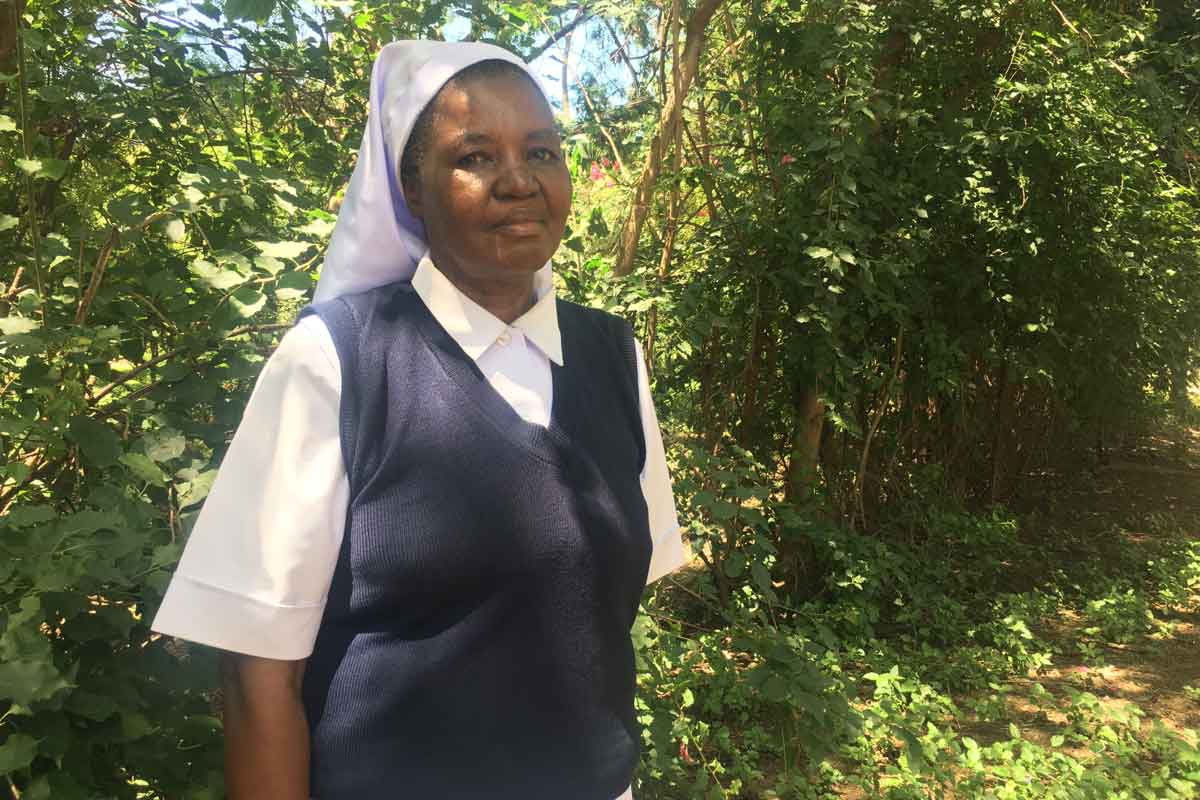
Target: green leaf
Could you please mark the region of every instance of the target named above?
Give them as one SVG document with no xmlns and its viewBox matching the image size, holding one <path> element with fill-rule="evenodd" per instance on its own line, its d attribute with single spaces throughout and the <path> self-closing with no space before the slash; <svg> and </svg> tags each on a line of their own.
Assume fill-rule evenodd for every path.
<svg viewBox="0 0 1200 800">
<path fill-rule="evenodd" d="M 232 20 L 242 20 L 263 21 L 269 18 L 275 6 L 274 0 L 225 0 L 225 15 Z"/>
<path fill-rule="evenodd" d="M 165 484 L 165 476 L 161 468 L 145 455 L 138 453 L 125 453 L 120 458 L 120 462 L 129 468 L 136 477 L 151 484 L 160 486 Z"/>
<path fill-rule="evenodd" d="M 49 699 L 62 690 L 70 688 L 71 684 L 55 669 L 51 662 L 47 660 L 12 660 L 0 664 L 0 700 L 7 700 L 22 706 L 28 706 L 35 702 Z"/>
<path fill-rule="evenodd" d="M 312 279 L 309 273 L 296 271 L 284 274 L 276 283 L 275 294 L 280 301 L 296 300 L 305 296 L 312 288 Z"/>
<path fill-rule="evenodd" d="M 754 561 L 751 566 L 751 573 L 755 583 L 760 592 L 769 597 L 774 595 L 774 588 L 773 588 L 769 571 L 763 563 L 759 561 Z"/>
<path fill-rule="evenodd" d="M 836 255 L 840 261 L 853 265 L 857 264 L 856 258 L 854 256 L 849 250 L 839 250 Z"/>
<path fill-rule="evenodd" d="M 272 275 L 278 274 L 285 266 L 283 262 L 276 258 L 269 256 L 260 255 L 255 257 L 253 261 L 254 266 L 267 272 Z"/>
<path fill-rule="evenodd" d="M 53 85 L 46 85 L 40 87 L 36 90 L 38 97 L 44 101 L 51 103 L 59 103 L 67 100 L 67 93 L 63 88 Z"/>
<path fill-rule="evenodd" d="M 186 235 L 186 229 L 182 220 L 178 218 L 170 218 L 163 226 L 163 232 L 169 241 L 176 243 L 183 241 Z"/>
<path fill-rule="evenodd" d="M 230 298 L 230 302 L 237 315 L 243 318 L 249 318 L 260 312 L 267 302 L 266 296 L 251 286 L 243 286 L 234 292 Z"/>
<path fill-rule="evenodd" d="M 100 530 L 120 530 L 128 521 L 119 513 L 111 511 L 102 511 L 91 509 L 86 509 L 62 518 L 59 529 L 67 537 L 88 536 Z"/>
<path fill-rule="evenodd" d="M 711 505 L 710 512 L 715 520 L 725 521 L 733 518 L 736 514 L 739 507 L 736 505 L 727 501 L 716 501 Z"/>
<path fill-rule="evenodd" d="M 118 711 L 118 703 L 110 695 L 79 691 L 71 693 L 64 707 L 67 712 L 96 721 L 102 721 L 110 717 Z"/>
<path fill-rule="evenodd" d="M 165 428 L 147 436 L 144 441 L 144 449 L 147 456 L 155 462 L 167 461 L 178 457 L 183 454 L 186 447 L 186 441 L 184 437 L 179 431 L 169 428 Z"/>
<path fill-rule="evenodd" d="M 6 115 L 0 114 L 0 132 L 9 132 L 16 131 L 17 127 L 15 121 L 10 117 Z"/>
<path fill-rule="evenodd" d="M 334 221 L 318 218 L 312 220 L 305 225 L 296 229 L 298 232 L 322 238 L 329 236 L 334 228 Z"/>
<path fill-rule="evenodd" d="M 45 158 L 41 160 L 41 168 L 38 173 L 37 177 L 55 180 L 63 178 L 69 165 L 68 161 L 50 158 Z"/>
<path fill-rule="evenodd" d="M 193 479 L 182 484 L 177 484 L 177 490 L 179 494 L 178 500 L 181 509 L 200 502 L 207 496 L 217 475 L 217 469 L 202 472 Z"/>
<path fill-rule="evenodd" d="M 69 430 L 69 437 L 78 444 L 83 455 L 94 467 L 105 467 L 116 463 L 122 453 L 121 441 L 117 434 L 106 423 L 81 415 L 71 419 Z"/>
<path fill-rule="evenodd" d="M 12 335 L 28 333 L 39 328 L 41 324 L 35 320 L 19 316 L 8 316 L 0 319 L 0 333 L 7 336 Z"/>
<path fill-rule="evenodd" d="M 33 177 L 55 180 L 60 179 L 64 176 L 69 162 L 52 158 L 30 159 L 18 158 L 15 162 L 19 168 Z"/>
<path fill-rule="evenodd" d="M 31 737 L 23 734 L 14 734 L 8 736 L 4 744 L 0 746 L 0 775 L 10 775 L 29 766 L 32 762 L 37 752 L 37 741 Z"/>
<path fill-rule="evenodd" d="M 124 712 L 121 714 L 120 725 L 122 738 L 126 740 L 133 740 L 142 738 L 157 730 L 145 715 L 138 712 Z"/>
<path fill-rule="evenodd" d="M 310 242 L 294 241 L 269 242 L 255 241 L 254 244 L 264 256 L 283 259 L 295 259 L 314 245 Z"/>
<path fill-rule="evenodd" d="M 15 227 L 19 224 L 19 218 L 8 214 L 0 214 L 0 232 L 8 230 Z"/>
<path fill-rule="evenodd" d="M 13 509 L 4 517 L 3 521 L 6 526 L 12 528 L 22 528 L 40 524 L 55 518 L 57 515 L 54 509 L 49 506 L 41 505 L 22 505 Z"/>
<path fill-rule="evenodd" d="M 242 283 L 247 279 L 235 270 L 222 268 L 202 259 L 196 259 L 188 265 L 189 270 L 200 279 L 202 283 L 217 291 L 224 291 L 232 288 Z"/>
<path fill-rule="evenodd" d="M 762 685 L 762 693 L 768 699 L 775 702 L 782 702 L 788 697 L 789 689 L 788 685 L 784 678 L 777 674 L 772 673 Z"/>
<path fill-rule="evenodd" d="M 833 255 L 833 251 L 825 247 L 811 246 L 805 250 L 805 254 L 814 259 L 822 259 L 827 258 Z"/>
</svg>

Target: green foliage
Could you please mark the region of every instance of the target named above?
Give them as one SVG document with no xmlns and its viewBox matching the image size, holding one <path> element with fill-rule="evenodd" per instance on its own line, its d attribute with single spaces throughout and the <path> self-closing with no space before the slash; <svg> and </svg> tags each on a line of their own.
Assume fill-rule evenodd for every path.
<svg viewBox="0 0 1200 800">
<path fill-rule="evenodd" d="M 1200 333 L 1200 205 L 1196 199 L 1200 17 L 1184 3 L 867 2 L 727 0 L 709 27 L 697 77 L 665 156 L 633 275 L 614 277 L 612 247 L 629 210 L 639 164 L 654 141 L 679 43 L 657 4 L 296 3 L 262 0 L 191 4 L 24 3 L 17 48 L 0 49 L 0 387 L 0 774 L 23 799 L 220 797 L 219 726 L 210 652 L 154 638 L 147 628 L 264 359 L 309 296 L 362 130 L 370 61 L 384 40 L 437 35 L 449 19 L 522 52 L 539 52 L 548 32 L 580 20 L 577 35 L 600 53 L 565 90 L 577 117 L 563 121 L 577 194 L 557 272 L 564 295 L 613 309 L 638 322 L 671 448 L 678 501 L 700 568 L 665 582 L 645 604 L 635 629 L 644 751 L 638 798 L 831 798 L 851 786 L 871 797 L 1084 798 L 1197 796 L 1200 764 L 1192 744 L 1092 695 L 1017 686 L 1061 658 L 1046 629 L 1064 616 L 1082 621 L 1078 653 L 1098 665 L 1112 645 L 1169 633 L 1171 612 L 1193 607 L 1200 582 L 1200 544 L 1158 519 L 1153 546 L 1020 524 L 997 503 L 1024 495 L 1046 470 L 1103 456 L 1121 432 L 1195 414 L 1185 398 Z M 1017 728 L 985 736 L 974 726 L 1009 725 L 1017 698 L 1067 720 L 1048 736 Z"/>
</svg>

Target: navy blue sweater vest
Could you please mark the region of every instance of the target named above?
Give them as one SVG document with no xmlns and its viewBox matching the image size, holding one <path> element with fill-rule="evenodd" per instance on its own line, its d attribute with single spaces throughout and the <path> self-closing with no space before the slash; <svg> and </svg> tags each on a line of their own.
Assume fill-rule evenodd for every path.
<svg viewBox="0 0 1200 800">
<path fill-rule="evenodd" d="M 628 787 L 637 758 L 639 733 L 633 712 L 635 676 L 630 633 L 647 574 L 651 542 L 639 475 L 645 458 L 632 337 L 627 325 L 609 314 L 558 301 L 565 366 L 552 365 L 553 403 L 549 428 L 525 422 L 431 315 L 409 284 L 397 284 L 312 307 L 331 331 L 342 369 L 341 440 L 351 488 L 346 530 L 320 630 L 304 676 L 304 698 L 312 735 L 312 793 L 320 800 L 474 799 L 508 800 L 612 800 Z"/>
</svg>

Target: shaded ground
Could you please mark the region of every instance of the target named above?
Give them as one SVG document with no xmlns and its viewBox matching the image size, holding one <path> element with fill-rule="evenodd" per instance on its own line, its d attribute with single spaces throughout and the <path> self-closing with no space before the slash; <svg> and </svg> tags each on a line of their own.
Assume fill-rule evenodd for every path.
<svg viewBox="0 0 1200 800">
<path fill-rule="evenodd" d="M 1061 714 L 1042 710 L 1023 698 L 1036 681 L 1056 696 L 1064 697 L 1068 689 L 1093 692 L 1106 705 L 1130 704 L 1141 710 L 1147 723 L 1157 720 L 1196 743 L 1200 729 L 1200 596 L 1193 595 L 1189 608 L 1156 609 L 1157 629 L 1129 644 L 1104 644 L 1089 652 L 1080 646 L 1085 623 L 1074 614 L 1064 614 L 1050 629 L 1038 631 L 1055 645 L 1054 667 L 1035 677 L 1010 681 L 1014 692 L 1008 706 L 1013 720 L 1036 739 L 1047 739 L 1067 721 Z M 1027 520 L 1061 541 L 1064 554 L 1071 552 L 1073 541 L 1099 539 L 1114 550 L 1147 547 L 1163 536 L 1182 533 L 1200 540 L 1200 429 L 1184 429 L 1142 439 L 1116 453 L 1089 474 L 1068 479 L 1044 475 L 1045 489 L 1026 511 Z M 1007 724 L 993 723 L 967 727 L 987 740 L 1007 736 Z"/>
</svg>

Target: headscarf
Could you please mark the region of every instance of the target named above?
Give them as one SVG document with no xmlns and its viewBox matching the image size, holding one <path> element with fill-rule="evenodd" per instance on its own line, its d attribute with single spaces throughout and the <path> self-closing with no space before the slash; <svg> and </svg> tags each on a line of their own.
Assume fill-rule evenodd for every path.
<svg viewBox="0 0 1200 800">
<path fill-rule="evenodd" d="M 400 281 L 408 281 L 428 248 L 423 224 L 411 214 L 404 197 L 399 174 L 401 158 L 417 117 L 454 75 L 474 63 L 494 59 L 505 60 L 525 70 L 538 83 L 527 65 L 513 53 L 494 45 L 476 42 L 398 41 L 383 46 L 372 68 L 367 125 L 352 177 L 334 227 L 313 301 L 318 302 Z M 549 263 L 535 274 L 534 290 L 540 297 L 551 285 L 551 272 Z"/>
</svg>

